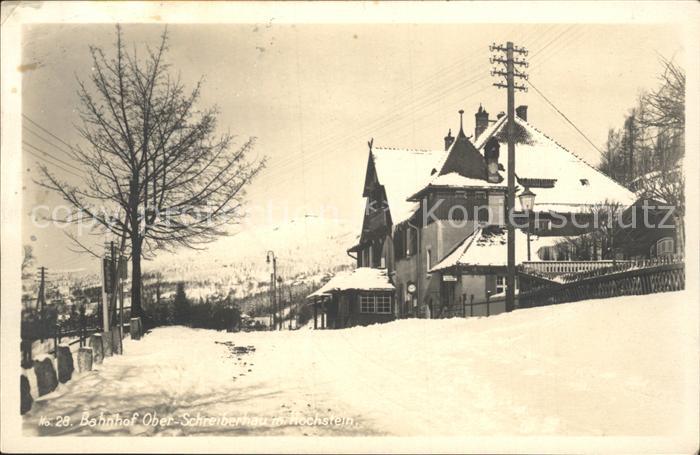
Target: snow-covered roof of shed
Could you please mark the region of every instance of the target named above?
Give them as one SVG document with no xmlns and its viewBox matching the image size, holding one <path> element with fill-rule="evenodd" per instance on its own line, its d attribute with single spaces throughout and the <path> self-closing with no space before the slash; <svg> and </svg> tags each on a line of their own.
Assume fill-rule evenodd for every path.
<svg viewBox="0 0 700 455">
<path fill-rule="evenodd" d="M 439 170 L 448 152 L 443 150 L 422 150 L 375 147 L 371 150 L 379 183 L 384 186 L 393 223 L 396 225 L 410 218 L 418 208 L 418 203 L 406 200 L 429 181 L 433 169 Z"/>
<path fill-rule="evenodd" d="M 516 117 L 515 122 L 518 129 L 518 141 L 515 147 L 516 168 L 515 173 L 518 178 L 557 179 L 552 188 L 531 188 L 536 195 L 535 209 L 539 211 L 553 210 L 578 212 L 593 205 L 609 202 L 615 202 L 627 205 L 633 204 L 636 198 L 632 192 L 592 166 L 526 121 Z M 483 132 L 475 143 L 475 147 L 483 153 L 484 145 L 494 135 L 501 146 L 499 161 L 507 172 L 507 147 L 507 138 L 505 132 L 508 116 L 503 116 Z"/>
<path fill-rule="evenodd" d="M 307 298 L 320 297 L 338 291 L 356 290 L 365 291 L 392 291 L 396 288 L 390 281 L 386 269 L 362 267 L 349 272 L 347 271 L 342 271 L 337 274 L 323 286 L 314 292 L 308 295 Z"/>
<path fill-rule="evenodd" d="M 435 272 L 457 266 L 507 266 L 507 232 L 504 227 L 494 226 L 488 226 L 484 228 L 479 227 L 440 262 L 431 268 L 429 272 Z M 566 237 L 530 235 L 531 256 L 533 260 L 541 259 L 538 255 L 541 248 L 554 246 Z M 516 263 L 521 263 L 527 260 L 527 235 L 520 230 L 516 228 L 516 248 L 515 255 Z"/>
</svg>

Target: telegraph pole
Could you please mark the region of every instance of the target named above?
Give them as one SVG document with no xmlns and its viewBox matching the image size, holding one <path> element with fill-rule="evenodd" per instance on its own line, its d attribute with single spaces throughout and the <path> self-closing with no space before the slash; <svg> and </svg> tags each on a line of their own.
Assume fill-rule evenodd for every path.
<svg viewBox="0 0 700 455">
<path fill-rule="evenodd" d="M 277 329 L 278 317 L 277 310 L 278 312 L 277 283 L 276 256 L 272 250 L 267 252 L 266 259 L 267 263 L 272 262 L 272 269 L 270 289 L 271 293 L 271 312 L 273 312 L 273 323 L 272 328 L 273 330 Z"/>
<path fill-rule="evenodd" d="M 39 282 L 40 280 L 38 295 L 37 304 L 37 308 L 39 312 L 41 327 L 41 340 L 43 343 L 44 337 L 44 333 L 46 328 L 45 319 L 45 282 L 46 268 L 42 265 L 39 270 Z"/>
<path fill-rule="evenodd" d="M 102 317 L 102 328 L 104 332 L 109 332 L 109 312 L 108 291 L 111 287 L 111 259 L 105 254 L 101 261 L 102 281 L 101 299 L 102 301 L 102 309 L 101 313 Z"/>
<path fill-rule="evenodd" d="M 515 192 L 515 103 L 515 90 L 528 91 L 524 85 L 515 85 L 515 77 L 527 80 L 527 75 L 515 70 L 516 65 L 520 67 L 528 67 L 527 61 L 514 59 L 514 54 L 528 55 L 526 49 L 517 47 L 511 42 L 507 42 L 505 46 L 494 44 L 490 46 L 490 51 L 500 53 L 490 59 L 491 63 L 505 65 L 506 72 L 500 67 L 491 71 L 492 75 L 506 77 L 506 83 L 498 82 L 494 84 L 497 88 L 507 88 L 507 117 L 508 151 L 507 183 L 508 187 L 506 200 L 507 250 L 506 304 L 506 311 L 513 311 L 515 306 L 515 231 L 513 219 Z"/>
<path fill-rule="evenodd" d="M 291 284 L 289 288 L 288 287 L 289 303 L 290 307 L 289 305 L 290 310 L 289 315 L 289 329 L 291 332 L 292 328 L 292 314 L 293 316 L 292 307 L 293 303 L 292 298 L 292 293 Z"/>
</svg>

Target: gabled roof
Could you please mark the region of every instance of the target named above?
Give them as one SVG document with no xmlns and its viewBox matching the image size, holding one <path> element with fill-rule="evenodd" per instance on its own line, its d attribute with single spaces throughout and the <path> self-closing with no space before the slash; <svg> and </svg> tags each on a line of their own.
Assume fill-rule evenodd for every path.
<svg viewBox="0 0 700 455">
<path fill-rule="evenodd" d="M 443 150 L 421 150 L 374 147 L 370 155 L 379 183 L 384 186 L 393 224 L 396 225 L 410 218 L 418 208 L 418 204 L 407 200 L 415 191 L 423 186 L 431 177 L 431 172 L 438 169 L 444 161 L 448 152 Z"/>
<path fill-rule="evenodd" d="M 486 164 L 484 158 L 464 134 L 461 129 L 456 139 L 447 152 L 444 160 L 434 175 L 421 188 L 416 188 L 416 192 L 412 193 L 408 200 L 418 201 L 424 193 L 433 189 L 476 188 L 480 189 L 495 188 L 506 188 L 505 183 L 492 183 L 487 180 Z"/>
<path fill-rule="evenodd" d="M 552 188 L 532 188 L 536 194 L 535 209 L 539 211 L 576 212 L 586 210 L 592 205 L 601 204 L 607 201 L 620 203 L 626 206 L 635 202 L 636 195 L 568 150 L 527 122 L 517 117 L 515 119 L 517 140 L 515 148 L 516 168 L 515 173 L 517 178 L 544 179 L 557 179 Z M 506 128 L 508 116 L 503 116 L 480 135 L 475 144 L 476 148 L 482 152 L 487 141 L 493 136 L 497 139 L 503 151 L 507 150 L 507 139 Z M 507 153 L 501 152 L 499 160 L 507 173 Z"/>
<path fill-rule="evenodd" d="M 505 267 L 507 263 L 507 231 L 504 227 L 496 226 L 487 226 L 478 228 L 436 265 L 429 270 L 431 273 L 459 266 L 488 266 Z M 530 235 L 531 260 L 539 260 L 538 252 L 541 248 L 554 246 L 566 237 L 544 236 Z M 527 235 L 517 228 L 515 232 L 516 236 L 516 264 L 527 260 Z"/>
<path fill-rule="evenodd" d="M 438 175 L 442 175 L 452 173 L 456 173 L 463 176 L 475 179 L 486 179 L 487 175 L 486 168 L 486 164 L 484 158 L 469 140 L 464 133 L 463 129 L 461 128 L 456 138 L 449 148 L 445 159 L 438 171 Z"/>
<path fill-rule="evenodd" d="M 337 292 L 353 290 L 368 291 L 392 291 L 396 288 L 390 281 L 386 269 L 380 269 L 374 268 L 363 267 L 350 271 L 342 271 L 337 274 L 323 286 L 311 294 L 306 298 L 320 297 L 325 295 L 329 295 L 333 292 Z"/>
</svg>

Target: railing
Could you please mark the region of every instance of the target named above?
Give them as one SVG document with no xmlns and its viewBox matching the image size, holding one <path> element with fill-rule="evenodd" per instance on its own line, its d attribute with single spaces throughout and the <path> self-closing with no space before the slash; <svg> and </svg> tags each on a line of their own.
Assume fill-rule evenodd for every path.
<svg viewBox="0 0 700 455">
<path fill-rule="evenodd" d="M 598 299 L 629 295 L 642 295 L 663 292 L 677 291 L 685 288 L 685 271 L 683 262 L 670 262 L 671 258 L 658 261 L 647 261 L 646 266 L 627 266 L 627 270 L 600 272 L 596 270 L 591 276 L 579 276 L 561 284 L 546 285 L 529 290 L 522 289 L 519 298 L 519 307 L 524 308 L 549 305 L 591 299 Z M 521 274 L 521 285 L 529 286 L 526 282 L 527 277 Z"/>
<path fill-rule="evenodd" d="M 595 270 L 609 268 L 615 265 L 626 266 L 634 261 L 624 261 L 602 260 L 600 261 L 528 261 L 522 263 L 522 269 L 526 272 L 533 272 L 536 274 L 546 276 L 557 276 L 572 273 Z"/>
</svg>

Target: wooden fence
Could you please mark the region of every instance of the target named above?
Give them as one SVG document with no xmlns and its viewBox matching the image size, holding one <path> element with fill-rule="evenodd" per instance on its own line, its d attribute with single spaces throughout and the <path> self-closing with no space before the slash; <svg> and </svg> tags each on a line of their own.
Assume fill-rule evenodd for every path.
<svg viewBox="0 0 700 455">
<path fill-rule="evenodd" d="M 658 260 L 616 265 L 614 268 L 604 268 L 588 271 L 578 274 L 571 274 L 560 277 L 556 280 L 549 280 L 537 275 L 532 275 L 523 269 L 520 274 L 521 287 L 518 308 L 526 308 L 592 299 L 597 299 L 629 295 L 640 295 L 681 290 L 685 288 L 685 273 L 684 262 L 671 259 Z"/>
</svg>

